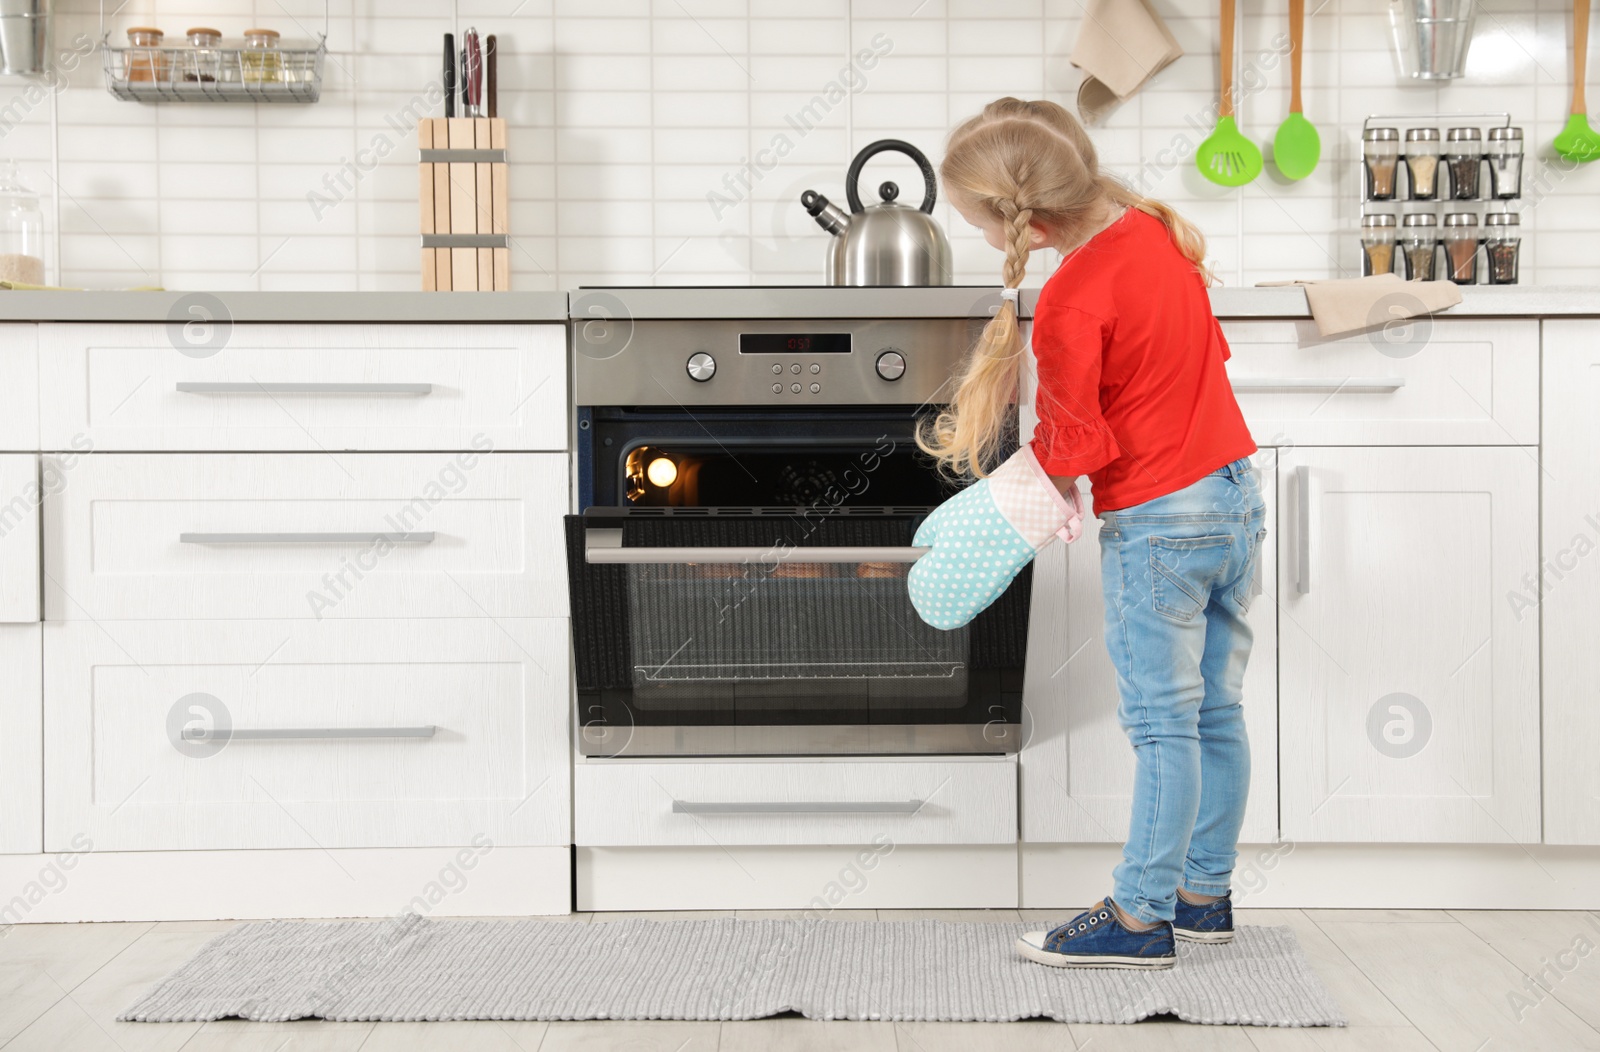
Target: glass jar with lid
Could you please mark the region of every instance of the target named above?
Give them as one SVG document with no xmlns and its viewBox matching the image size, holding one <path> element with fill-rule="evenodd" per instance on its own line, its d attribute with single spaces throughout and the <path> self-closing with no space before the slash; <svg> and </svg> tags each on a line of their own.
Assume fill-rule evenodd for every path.
<svg viewBox="0 0 1600 1052">
<path fill-rule="evenodd" d="M 1473 213 L 1460 212 L 1446 214 L 1442 239 L 1450 279 L 1457 284 L 1470 285 L 1477 283 L 1477 263 L 1480 240 L 1478 216 Z"/>
<path fill-rule="evenodd" d="M 1411 128 L 1406 131 L 1404 149 L 1411 199 L 1430 200 L 1435 198 L 1438 182 L 1437 177 L 1440 153 L 1440 136 L 1437 128 Z"/>
<path fill-rule="evenodd" d="M 1366 186 L 1366 199 L 1371 200 L 1389 200 L 1394 198 L 1395 194 L 1399 152 L 1399 134 L 1397 129 L 1388 127 L 1367 128 L 1363 135 L 1363 155 Z"/>
<path fill-rule="evenodd" d="M 244 82 L 248 84 L 269 84 L 282 82 L 282 56 L 279 47 L 280 34 L 276 30 L 258 28 L 245 30 L 241 62 Z"/>
<path fill-rule="evenodd" d="M 1457 200 L 1476 200 L 1479 196 L 1479 179 L 1483 156 L 1481 131 L 1475 127 L 1458 127 L 1449 129 L 1446 139 L 1445 162 L 1449 171 L 1451 187 L 1451 197 Z"/>
<path fill-rule="evenodd" d="M 185 32 L 190 51 L 182 56 L 182 81 L 189 83 L 214 83 L 220 79 L 220 51 L 221 31 L 207 27 L 193 27 Z"/>
<path fill-rule="evenodd" d="M 168 61 L 162 46 L 165 34 L 160 29 L 152 27 L 132 27 L 127 30 L 129 46 L 124 53 L 124 69 L 127 81 L 131 83 L 162 83 L 168 80 Z"/>
<path fill-rule="evenodd" d="M 1361 220 L 1362 268 L 1362 276 L 1393 273 L 1394 268 L 1394 254 L 1397 232 L 1394 214 L 1378 213 L 1363 216 Z"/>
<path fill-rule="evenodd" d="M 0 162 L 0 280 L 30 285 L 43 285 L 45 281 L 45 250 L 43 213 L 39 196 L 21 182 L 16 165 L 10 162 Z"/>
<path fill-rule="evenodd" d="M 1407 280 L 1420 281 L 1433 280 L 1438 242 L 1437 221 L 1433 213 L 1416 213 L 1405 215 L 1402 225 L 1402 235 L 1399 240 L 1405 262 Z"/>
<path fill-rule="evenodd" d="M 1513 212 L 1491 212 L 1485 216 L 1485 245 L 1487 260 L 1488 283 L 1500 285 L 1517 283 L 1520 239 L 1520 220 L 1518 214 Z"/>
<path fill-rule="evenodd" d="M 1498 127 L 1489 129 L 1486 147 L 1491 193 L 1496 199 L 1512 199 L 1520 197 L 1520 191 L 1524 154 L 1523 131 L 1518 127 Z"/>
</svg>

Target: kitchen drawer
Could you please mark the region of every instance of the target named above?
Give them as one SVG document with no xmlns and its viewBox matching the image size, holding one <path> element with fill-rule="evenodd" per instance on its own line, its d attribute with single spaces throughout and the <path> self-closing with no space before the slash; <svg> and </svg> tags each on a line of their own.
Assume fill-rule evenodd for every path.
<svg viewBox="0 0 1600 1052">
<path fill-rule="evenodd" d="M 0 450 L 32 451 L 39 448 L 37 325 L 30 323 L 0 324 Z"/>
<path fill-rule="evenodd" d="M 1013 844 L 1017 839 L 1016 766 L 1009 758 L 935 762 L 859 761 L 744 762 L 702 761 L 651 763 L 596 760 L 575 767 L 575 844 L 585 846 L 867 844 L 886 836 L 897 844 Z"/>
<path fill-rule="evenodd" d="M 39 511 L 42 494 L 38 457 L 33 454 L 0 454 L 0 622 L 38 622 L 40 609 L 40 534 Z"/>
<path fill-rule="evenodd" d="M 174 328 L 164 324 L 59 324 L 40 328 L 40 409 L 44 449 L 67 449 L 73 434 L 87 434 L 97 450 L 424 450 L 480 448 L 482 441 L 499 450 L 559 450 L 567 448 L 565 328 L 559 325 L 315 325 L 239 324 L 220 330 L 225 339 L 219 348 L 188 346 Z"/>
<path fill-rule="evenodd" d="M 46 851 L 64 850 L 75 835 L 88 835 L 97 850 L 389 847 L 466 844 L 482 834 L 499 846 L 569 844 L 568 637 L 562 618 L 401 620 L 47 623 L 44 628 Z"/>
<path fill-rule="evenodd" d="M 1241 406 L 1258 445 L 1537 445 L 1539 438 L 1539 322 L 1532 320 L 1423 318 L 1404 326 L 1331 340 L 1321 339 L 1310 321 L 1242 321 L 1223 324 L 1233 355 L 1227 367 Z"/>
<path fill-rule="evenodd" d="M 439 453 L 333 455 L 315 454 L 99 454 L 79 459 L 66 485 L 46 500 L 47 619 L 351 618 L 567 616 L 567 592 L 562 519 L 569 490 L 565 454 Z"/>
</svg>

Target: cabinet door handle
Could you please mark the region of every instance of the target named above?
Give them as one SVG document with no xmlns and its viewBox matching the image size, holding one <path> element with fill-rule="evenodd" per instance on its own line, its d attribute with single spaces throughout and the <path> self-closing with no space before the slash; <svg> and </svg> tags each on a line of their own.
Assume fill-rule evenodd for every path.
<svg viewBox="0 0 1600 1052">
<path fill-rule="evenodd" d="M 1311 590 L 1311 553 L 1312 535 L 1311 508 L 1311 475 L 1309 466 L 1302 465 L 1295 467 L 1296 481 L 1296 503 L 1297 565 L 1296 569 L 1297 591 L 1301 594 L 1309 594 Z"/>
<path fill-rule="evenodd" d="M 1286 390 L 1335 393 L 1344 392 L 1393 392 L 1406 385 L 1405 377 L 1386 377 L 1368 378 L 1356 377 L 1334 378 L 1308 377 L 1242 377 L 1231 380 L 1231 385 L 1235 391 L 1269 390 Z"/>
<path fill-rule="evenodd" d="M 435 725 L 418 726 L 376 727 L 246 728 L 232 728 L 207 731 L 203 729 L 185 730 L 181 735 L 185 740 L 204 741 L 216 739 L 249 740 L 320 739 L 433 738 L 438 730 Z"/>
<path fill-rule="evenodd" d="M 435 531 L 397 532 L 364 532 L 240 532 L 228 533 L 184 532 L 179 534 L 179 543 L 203 545 L 253 544 L 301 544 L 374 543 L 384 540 L 398 544 L 430 544 L 437 538 Z"/>
<path fill-rule="evenodd" d="M 432 383 L 338 382 L 212 382 L 178 381 L 175 389 L 181 393 L 206 394 L 313 394 L 428 395 L 432 393 Z"/>
<path fill-rule="evenodd" d="M 741 802 L 699 802 L 674 799 L 672 813 L 687 814 L 789 814 L 814 813 L 851 814 L 914 814 L 924 806 L 924 801 L 915 799 L 900 802 L 846 801 L 787 802 L 765 801 Z"/>
</svg>

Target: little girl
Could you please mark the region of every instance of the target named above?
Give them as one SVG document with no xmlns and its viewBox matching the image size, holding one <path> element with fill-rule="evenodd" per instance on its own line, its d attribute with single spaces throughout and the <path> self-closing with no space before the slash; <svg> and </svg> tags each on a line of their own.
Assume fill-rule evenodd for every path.
<svg viewBox="0 0 1600 1052">
<path fill-rule="evenodd" d="M 1108 897 L 1059 928 L 1023 935 L 1017 949 L 1031 960 L 1056 966 L 1172 967 L 1175 937 L 1213 943 L 1232 939 L 1230 881 L 1249 783 L 1249 755 L 1241 704 L 1242 680 L 1253 637 L 1245 617 L 1264 532 L 1264 505 L 1249 457 L 1256 450 L 1224 372 L 1229 350 L 1209 306 L 1203 236 L 1168 206 L 1142 197 L 1099 170 L 1095 149 L 1078 121 L 1055 103 L 1003 98 L 954 130 L 940 170 L 951 205 L 1006 256 L 1002 272 L 1007 294 L 965 368 L 948 408 L 918 438 L 923 448 L 955 472 L 985 478 L 1005 440 L 1024 357 L 1014 299 L 1032 251 L 1053 246 L 1065 257 L 1040 291 L 1033 321 L 1037 424 L 1032 441 L 989 478 L 962 492 L 983 488 L 1033 555 L 1058 523 L 1069 540 L 1077 476 L 1087 475 L 1099 520 L 1106 642 L 1118 676 L 1120 722 L 1133 745 L 1136 765 L 1130 833 Z M 929 518 L 932 551 L 914 571 L 953 582 L 975 567 L 974 541 L 952 541 L 954 521 L 940 509 Z M 1066 495 L 1061 513 L 1030 537 L 1024 524 Z M 1013 511 L 1025 498 L 1036 501 L 1032 515 Z M 1020 481 L 1031 476 L 1038 491 L 1022 495 Z"/>
</svg>

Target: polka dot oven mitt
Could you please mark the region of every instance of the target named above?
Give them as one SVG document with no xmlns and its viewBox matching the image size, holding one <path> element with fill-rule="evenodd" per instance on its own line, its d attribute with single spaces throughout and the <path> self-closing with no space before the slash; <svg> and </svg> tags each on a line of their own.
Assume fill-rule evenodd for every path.
<svg viewBox="0 0 1600 1052">
<path fill-rule="evenodd" d="M 1082 502 L 1074 487 L 1064 499 L 1036 459 L 1030 446 L 1025 445 L 986 478 L 973 483 L 935 509 L 919 527 L 912 544 L 932 548 L 914 563 L 908 578 L 909 598 L 920 617 L 932 627 L 947 630 L 963 627 L 998 598 L 1040 549 L 1058 537 L 1070 543 L 1082 533 Z"/>
</svg>

